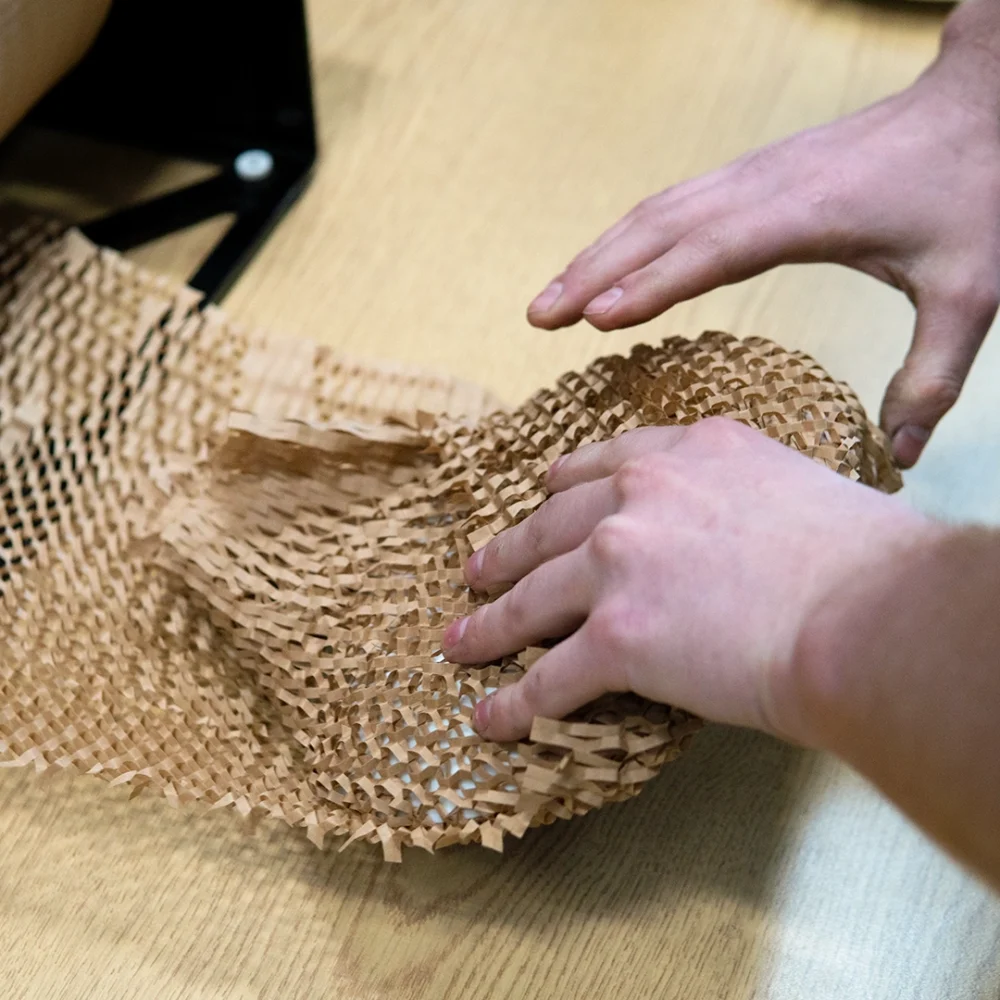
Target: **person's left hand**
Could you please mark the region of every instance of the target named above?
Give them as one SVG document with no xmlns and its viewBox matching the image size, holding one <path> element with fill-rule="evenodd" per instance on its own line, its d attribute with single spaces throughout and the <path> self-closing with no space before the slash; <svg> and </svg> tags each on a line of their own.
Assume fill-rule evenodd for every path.
<svg viewBox="0 0 1000 1000">
<path fill-rule="evenodd" d="M 812 739 L 796 701 L 795 650 L 811 612 L 846 579 L 898 548 L 915 544 L 934 531 L 932 523 L 897 500 L 857 484 L 734 421 L 715 418 L 687 427 L 644 428 L 605 443 L 587 446 L 556 463 L 547 480 L 552 496 L 538 511 L 476 553 L 465 568 L 469 584 L 479 591 L 514 582 L 508 593 L 446 629 L 443 648 L 453 663 L 484 663 L 550 639 L 571 636 L 541 657 L 518 683 L 502 688 L 476 707 L 475 723 L 482 736 L 507 741 L 527 735 L 535 716 L 561 717 L 607 692 L 629 690 L 719 721 L 754 726 L 806 744 Z"/>
<path fill-rule="evenodd" d="M 529 306 L 528 321 L 547 330 L 571 325 L 583 318 L 600 330 L 617 330 L 650 320 L 681 302 L 787 263 L 832 262 L 861 271 L 904 292 L 918 309 L 912 345 L 904 363 L 886 389 L 880 421 L 893 442 L 894 459 L 906 468 L 916 463 L 937 423 L 955 402 L 1000 303 L 1000 60 L 981 40 L 985 29 L 976 18 L 996 19 L 994 0 L 972 3 L 964 5 L 972 24 L 947 34 L 940 58 L 912 87 L 873 106 L 826 125 L 804 131 L 746 155 L 727 166 L 648 197 L 576 257 Z"/>
</svg>

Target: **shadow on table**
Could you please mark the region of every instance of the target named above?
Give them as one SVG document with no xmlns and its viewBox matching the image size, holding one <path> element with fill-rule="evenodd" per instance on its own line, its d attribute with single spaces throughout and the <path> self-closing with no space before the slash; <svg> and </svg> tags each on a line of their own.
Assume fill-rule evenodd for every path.
<svg viewBox="0 0 1000 1000">
<path fill-rule="evenodd" d="M 587 816 L 529 832 L 521 842 L 508 839 L 503 857 L 478 847 L 452 848 L 433 856 L 407 849 L 402 866 L 384 865 L 379 848 L 356 844 L 342 853 L 316 854 L 299 867 L 301 878 L 340 890 L 351 885 L 416 919 L 441 910 L 470 919 L 515 920 L 526 929 L 574 912 L 601 916 L 648 907 L 667 913 L 683 901 L 689 909 L 694 896 L 727 897 L 744 904 L 764 903 L 771 888 L 771 865 L 780 852 L 803 752 L 756 733 L 719 727 L 707 729 L 696 739 L 689 753 L 670 766 L 637 798 L 623 804 L 609 806 Z M 371 880 L 342 879 L 342 868 L 360 865 L 371 868 Z M 538 904 L 527 914 L 518 898 L 530 892 Z"/>
<path fill-rule="evenodd" d="M 444 996 L 648 997 L 747 996 L 769 954 L 771 897 L 778 862 L 787 851 L 788 822 L 810 773 L 804 753 L 749 731 L 709 728 L 635 800 L 530 833 L 500 856 L 478 847 L 454 848 L 434 856 L 409 849 L 401 866 L 384 864 L 379 848 L 356 844 L 342 853 L 317 851 L 298 830 L 265 822 L 253 837 L 231 812 L 174 811 L 158 796 L 126 801 L 127 790 L 102 788 L 96 781 L 57 778 L 48 789 L 28 775 L 0 773 L 0 815 L 5 816 L 0 855 L 7 933 L 27 935 L 46 929 L 58 938 L 70 926 L 83 953 L 134 962 L 133 973 L 163 982 L 163 996 L 181 996 L 196 981 L 207 995 L 314 996 L 332 983 L 350 983 L 355 995 L 417 998 Z M 49 966 L 44 950 L 30 955 L 34 976 Z"/>
</svg>

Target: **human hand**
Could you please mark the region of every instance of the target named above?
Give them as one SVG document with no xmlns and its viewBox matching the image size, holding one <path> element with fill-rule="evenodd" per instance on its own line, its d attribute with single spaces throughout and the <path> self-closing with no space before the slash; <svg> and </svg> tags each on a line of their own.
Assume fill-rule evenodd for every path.
<svg viewBox="0 0 1000 1000">
<path fill-rule="evenodd" d="M 652 700 L 673 704 L 714 720 L 756 727 L 807 744 L 811 737 L 796 701 L 795 650 L 803 626 L 825 596 L 876 561 L 930 531 L 931 523 L 897 500 L 855 483 L 734 421 L 715 418 L 687 427 L 643 428 L 609 442 L 586 446 L 556 463 L 549 474 L 550 499 L 525 521 L 501 534 L 469 560 L 465 576 L 477 591 L 513 582 L 512 590 L 447 629 L 443 646 L 450 661 L 467 664 L 486 662 L 553 638 L 570 636 L 542 656 L 521 680 L 478 704 L 474 721 L 483 736 L 502 741 L 526 736 L 536 715 L 559 718 L 608 692 L 631 690 Z"/>
<path fill-rule="evenodd" d="M 910 89 L 859 113 L 758 150 L 711 174 L 680 184 L 643 201 L 576 258 L 528 308 L 529 322 L 551 330 L 585 319 L 603 331 L 645 322 L 680 302 L 786 263 L 833 262 L 862 271 L 905 292 L 918 311 L 911 350 L 886 390 L 881 419 L 899 464 L 910 467 L 918 458 L 935 426 L 956 400 L 1000 301 L 1000 57 L 982 53 L 983 29 L 977 24 L 946 36 L 940 59 Z M 969 3 L 970 14 L 982 17 L 987 4 Z"/>
</svg>

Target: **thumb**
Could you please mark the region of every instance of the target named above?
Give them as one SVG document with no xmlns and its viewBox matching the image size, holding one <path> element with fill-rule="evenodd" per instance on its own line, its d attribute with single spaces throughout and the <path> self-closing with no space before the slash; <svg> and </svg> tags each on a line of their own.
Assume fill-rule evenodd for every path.
<svg viewBox="0 0 1000 1000">
<path fill-rule="evenodd" d="M 998 299 L 994 293 L 918 300 L 917 320 L 912 344 L 903 365 L 894 375 L 887 388 L 882 406 L 881 423 L 891 440 L 894 458 L 905 469 L 916 463 L 936 425 L 957 400 L 975 358 L 997 311 Z"/>
</svg>

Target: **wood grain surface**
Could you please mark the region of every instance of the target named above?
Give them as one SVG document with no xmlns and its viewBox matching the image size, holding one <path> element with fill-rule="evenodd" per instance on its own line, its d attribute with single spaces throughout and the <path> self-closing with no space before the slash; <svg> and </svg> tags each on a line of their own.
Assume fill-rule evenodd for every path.
<svg viewBox="0 0 1000 1000">
<path fill-rule="evenodd" d="M 996 1000 L 1000 995 L 1000 905 L 839 763 L 750 733 L 713 727 L 635 801 L 530 834 L 501 857 L 473 847 L 431 856 L 409 851 L 402 866 L 384 866 L 377 848 L 319 853 L 297 832 L 265 824 L 252 835 L 229 812 L 204 815 L 82 779 L 39 781 L 25 772 L 0 771 L 0 998 L 201 998 L 205 1000 L 331 998 L 693 998 Z M 771 139 L 862 106 L 907 84 L 933 56 L 944 8 L 825 0 L 314 0 L 310 3 L 322 160 L 313 185 L 263 249 L 225 305 L 242 322 L 323 340 L 355 355 L 411 362 L 477 379 L 512 401 L 601 353 L 707 327 L 762 334 L 811 352 L 874 408 L 908 341 L 913 315 L 902 297 L 866 278 L 831 266 L 790 268 L 704 297 L 641 329 L 608 336 L 584 327 L 553 334 L 534 331 L 522 320 L 526 302 L 575 252 L 642 196 Z M 1 191 L 82 218 L 175 183 L 195 169 L 104 149 L 23 133 L 0 151 Z M 993 386 L 1000 364 L 1000 337 L 988 343 L 958 410 L 947 418 L 906 490 L 911 502 L 948 517 L 1000 522 L 1000 420 Z M 211 224 L 135 252 L 136 260 L 181 277 L 191 272 L 221 227 Z"/>
</svg>

